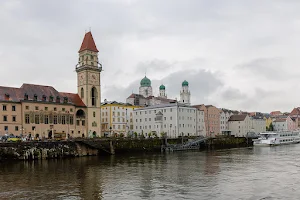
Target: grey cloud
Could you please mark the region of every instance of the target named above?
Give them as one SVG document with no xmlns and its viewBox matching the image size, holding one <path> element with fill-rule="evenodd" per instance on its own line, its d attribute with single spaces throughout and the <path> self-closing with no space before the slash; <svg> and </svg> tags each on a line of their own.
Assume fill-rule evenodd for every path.
<svg viewBox="0 0 300 200">
<path fill-rule="evenodd" d="M 227 101 L 236 100 L 244 99 L 248 96 L 247 95 L 243 93 L 238 89 L 230 87 L 230 88 L 225 89 L 221 94 L 222 99 Z"/>
<path fill-rule="evenodd" d="M 290 75 L 285 69 L 284 62 L 283 58 L 259 58 L 246 63 L 242 64 L 236 67 L 236 69 L 241 70 L 239 71 L 247 75 L 247 71 L 252 73 L 256 76 L 261 76 L 259 77 L 277 80 L 280 79 L 284 79 L 290 76 Z"/>
<path fill-rule="evenodd" d="M 102 97 L 112 100 L 124 101 L 131 91 L 138 92 L 139 82 L 146 71 L 153 84 L 156 95 L 158 86 L 162 83 L 166 84 L 169 97 L 178 97 L 182 81 L 186 78 L 190 83 L 193 103 L 213 103 L 218 102 L 229 107 L 242 106 L 250 106 L 257 109 L 268 109 L 272 106 L 278 106 L 277 109 L 296 106 L 299 95 L 295 94 L 293 85 L 297 85 L 297 79 L 300 72 L 297 64 L 299 60 L 297 52 L 299 46 L 298 37 L 300 33 L 298 27 L 300 5 L 298 1 L 260 0 L 245 1 L 229 0 L 192 0 L 188 1 L 176 0 L 123 1 L 113 0 L 60 1 L 56 0 L 47 1 L 31 0 L 26 1 L 10 0 L 1 0 L 0 5 L 0 22 L 1 26 L 0 39 L 0 85 L 19 86 L 24 82 L 48 85 L 52 85 L 60 91 L 76 92 L 76 74 L 73 67 L 78 61 L 77 52 L 83 38 L 84 31 L 91 27 L 96 42 L 99 50 L 99 57 L 105 70 L 101 76 L 103 91 Z M 222 94 L 223 102 L 218 99 L 213 99 L 213 94 L 230 81 L 221 78 L 230 70 L 238 60 L 241 64 L 234 69 L 238 76 L 228 78 L 235 79 L 231 87 Z M 234 89 L 236 83 L 242 83 L 239 87 L 240 91 L 244 91 L 245 85 L 252 84 L 257 88 L 256 95 L 264 97 L 261 101 L 253 97 L 246 95 L 246 99 L 251 99 L 245 104 L 241 104 L 245 94 Z M 271 93 L 264 88 L 271 82 L 271 88 L 276 88 L 280 85 L 285 90 Z M 281 104 L 277 94 L 286 93 L 286 98 Z M 151 55 L 157 51 L 162 55 Z M 173 49 L 167 48 L 174 43 Z M 218 65 L 211 68 L 211 63 Z"/>
</svg>

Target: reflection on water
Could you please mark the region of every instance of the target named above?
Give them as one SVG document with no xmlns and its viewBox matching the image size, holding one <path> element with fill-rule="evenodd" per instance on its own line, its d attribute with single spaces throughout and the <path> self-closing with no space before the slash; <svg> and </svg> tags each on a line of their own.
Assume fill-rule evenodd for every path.
<svg viewBox="0 0 300 200">
<path fill-rule="evenodd" d="M 260 199 L 264 198 L 271 199 L 298 199 L 300 179 L 296 178 L 300 169 L 299 156 L 300 145 L 286 145 L 288 146 L 237 149 L 223 150 L 211 152 L 182 152 L 166 154 L 122 155 L 107 157 L 91 157 L 62 160 L 48 160 L 31 162 L 0 163 L 0 199 L 184 199 Z"/>
</svg>

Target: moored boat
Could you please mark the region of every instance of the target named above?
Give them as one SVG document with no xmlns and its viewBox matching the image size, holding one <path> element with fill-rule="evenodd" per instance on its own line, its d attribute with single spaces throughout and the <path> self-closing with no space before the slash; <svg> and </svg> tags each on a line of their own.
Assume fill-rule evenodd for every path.
<svg viewBox="0 0 300 200">
<path fill-rule="evenodd" d="M 281 131 L 283 132 L 263 132 L 259 134 L 259 138 L 254 140 L 253 141 L 253 145 L 256 146 L 269 146 L 287 144 L 291 144 L 300 143 L 300 136 L 299 132 L 285 131 Z"/>
</svg>

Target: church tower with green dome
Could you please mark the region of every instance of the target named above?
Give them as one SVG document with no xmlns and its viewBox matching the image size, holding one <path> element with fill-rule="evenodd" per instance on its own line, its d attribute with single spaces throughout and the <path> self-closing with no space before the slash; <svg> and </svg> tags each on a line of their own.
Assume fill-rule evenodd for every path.
<svg viewBox="0 0 300 200">
<path fill-rule="evenodd" d="M 189 89 L 189 84 L 185 79 L 182 83 L 182 90 L 180 92 L 180 103 L 187 104 L 185 105 L 190 105 L 190 97 L 191 95 Z"/>
<path fill-rule="evenodd" d="M 162 84 L 159 88 L 159 97 L 163 98 L 167 98 L 167 96 L 165 92 L 165 86 Z"/>
<path fill-rule="evenodd" d="M 145 97 L 146 98 L 150 96 L 153 96 L 152 91 L 151 82 L 150 78 L 149 80 L 146 76 L 140 81 L 139 94 Z"/>
</svg>

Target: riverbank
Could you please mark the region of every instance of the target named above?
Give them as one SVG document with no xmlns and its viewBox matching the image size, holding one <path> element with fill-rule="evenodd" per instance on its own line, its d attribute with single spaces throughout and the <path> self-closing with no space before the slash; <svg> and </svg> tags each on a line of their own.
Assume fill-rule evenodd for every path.
<svg viewBox="0 0 300 200">
<path fill-rule="evenodd" d="M 167 144 L 180 144 L 193 139 L 191 138 L 165 139 L 156 138 L 142 139 L 114 138 L 104 139 L 99 138 L 97 139 L 80 139 L 65 141 L 24 142 L 16 143 L 0 143 L 0 160 L 33 160 L 54 159 L 58 159 L 72 157 L 92 156 L 118 154 L 127 153 L 150 152 L 157 152 L 161 151 L 161 146 Z M 245 147 L 252 146 L 252 141 L 245 138 L 223 137 L 221 138 L 210 138 L 204 143 L 199 146 L 200 150 L 228 149 L 230 148 Z"/>
</svg>

